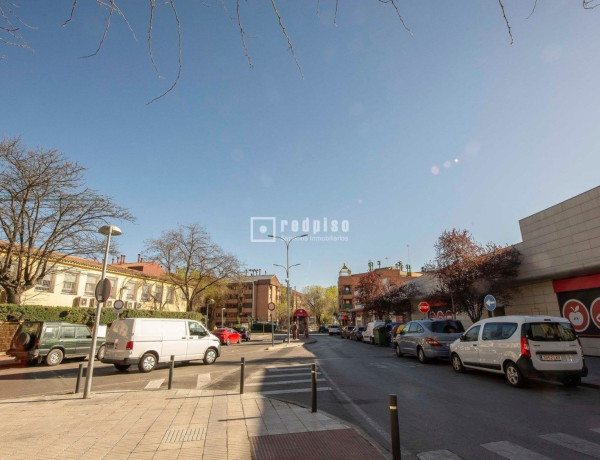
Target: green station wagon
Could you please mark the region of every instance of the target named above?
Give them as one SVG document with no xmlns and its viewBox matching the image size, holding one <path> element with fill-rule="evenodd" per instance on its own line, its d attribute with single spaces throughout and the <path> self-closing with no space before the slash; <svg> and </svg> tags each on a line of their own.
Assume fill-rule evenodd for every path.
<svg viewBox="0 0 600 460">
<path fill-rule="evenodd" d="M 89 328 L 85 325 L 62 322 L 51 322 L 31 321 L 20 324 L 11 343 L 11 347 L 6 353 L 24 362 L 35 361 L 40 363 L 44 360 L 50 366 L 59 365 L 64 358 L 84 358 L 88 356 L 92 340 L 92 334 Z M 104 355 L 104 338 L 98 337 L 96 348 L 96 357 L 101 360 Z"/>
</svg>

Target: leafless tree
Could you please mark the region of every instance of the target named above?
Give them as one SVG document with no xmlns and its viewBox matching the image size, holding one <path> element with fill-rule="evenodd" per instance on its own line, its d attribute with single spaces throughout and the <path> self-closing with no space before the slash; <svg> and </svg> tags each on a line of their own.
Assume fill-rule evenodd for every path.
<svg viewBox="0 0 600 460">
<path fill-rule="evenodd" d="M 149 0 L 147 10 L 147 28 L 146 33 L 149 58 L 156 73 L 160 78 L 160 73 L 153 53 L 153 32 L 157 15 L 164 11 L 171 16 L 175 24 L 175 33 L 177 37 L 177 70 L 176 75 L 166 90 L 149 102 L 149 104 L 164 96 L 174 89 L 180 79 L 182 72 L 182 23 L 177 8 L 178 0 Z M 29 49 L 30 47 L 21 29 L 33 29 L 18 12 L 21 0 L 0 0 L 0 44 L 10 45 Z M 133 26 L 117 0 L 96 0 L 96 3 L 105 16 L 103 30 L 99 38 L 96 49 L 84 57 L 94 57 L 101 51 L 115 17 L 123 21 L 135 39 Z M 235 25 L 239 32 L 242 49 L 250 67 L 254 66 L 246 40 L 246 30 L 243 24 L 243 9 L 247 3 L 240 0 L 214 0 L 222 6 L 225 13 Z M 296 51 L 282 15 L 275 0 L 269 0 L 269 4 L 273 14 L 273 20 L 277 23 L 300 75 L 304 76 Z M 397 0 L 373 0 L 373 4 L 377 3 L 386 5 L 392 8 L 402 27 L 412 36 L 412 32 L 400 11 Z M 514 41 L 511 27 L 505 7 L 505 0 L 496 0 L 498 9 L 506 27 L 511 45 Z M 71 21 L 75 19 L 79 4 L 79 0 L 72 0 L 71 6 L 65 13 L 66 18 L 62 24 L 63 28 L 68 26 Z M 589 10 L 599 5 L 598 0 L 582 0 L 582 8 Z M 336 26 L 339 6 L 339 0 L 335 0 L 335 10 L 332 23 Z M 532 0 L 532 10 L 530 16 L 534 13 L 537 6 L 537 0 Z M 319 0 L 317 0 L 317 14 L 319 14 Z M 229 10 L 235 10 L 235 14 L 231 14 Z"/>
<path fill-rule="evenodd" d="M 236 257 L 227 253 L 218 245 L 213 242 L 205 228 L 197 224 L 181 225 L 176 229 L 163 232 L 160 238 L 148 240 L 146 244 L 146 250 L 150 259 L 159 263 L 166 270 L 168 280 L 179 288 L 187 304 L 187 311 L 193 311 L 197 303 L 202 298 L 204 290 L 223 280 L 235 277 L 240 270 L 240 263 Z"/>
<path fill-rule="evenodd" d="M 100 226 L 117 221 L 134 221 L 132 215 L 125 209 L 117 205 L 112 199 L 86 187 L 84 181 L 84 167 L 65 158 L 63 154 L 53 149 L 28 150 L 22 143 L 20 138 L 5 138 L 0 143 L 0 266 L 0 286 L 6 291 L 8 303 L 20 303 L 22 293 L 34 287 L 37 281 L 49 273 L 68 256 L 89 257 L 102 252 L 105 237 L 97 233 Z"/>
</svg>

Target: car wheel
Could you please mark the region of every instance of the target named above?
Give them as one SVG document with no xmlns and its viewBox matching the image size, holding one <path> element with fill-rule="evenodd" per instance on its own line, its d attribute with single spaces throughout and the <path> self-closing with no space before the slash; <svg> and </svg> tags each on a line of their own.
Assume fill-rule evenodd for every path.
<svg viewBox="0 0 600 460">
<path fill-rule="evenodd" d="M 116 364 L 115 362 L 114 366 L 117 370 L 122 372 L 128 370 L 130 366 L 129 364 Z"/>
<path fill-rule="evenodd" d="M 238 337 L 237 342 L 235 343 L 240 344 L 241 342 L 241 337 Z"/>
<path fill-rule="evenodd" d="M 420 347 L 418 347 L 417 352 L 417 357 L 420 363 L 425 364 L 429 361 L 427 357 L 424 352 L 424 350 Z"/>
<path fill-rule="evenodd" d="M 216 361 L 217 357 L 217 353 L 215 349 L 213 348 L 209 348 L 206 352 L 203 361 L 206 364 L 212 364 Z"/>
<path fill-rule="evenodd" d="M 579 376 L 567 376 L 569 377 L 565 377 L 562 381 L 563 385 L 573 388 L 579 386 L 581 383 L 581 377 Z"/>
<path fill-rule="evenodd" d="M 525 383 L 525 379 L 516 364 L 509 362 L 505 367 L 505 373 L 506 379 L 509 384 L 514 387 L 522 387 Z"/>
<path fill-rule="evenodd" d="M 226 345 L 228 345 L 228 347 L 231 343 L 230 339 L 228 338 L 226 341 Z"/>
<path fill-rule="evenodd" d="M 465 368 L 459 356 L 455 353 L 453 353 L 451 359 L 452 364 L 453 368 L 457 373 L 461 373 L 465 372 Z"/>
<path fill-rule="evenodd" d="M 105 352 L 105 345 L 102 345 L 98 350 L 96 356 L 96 357 L 98 360 L 102 360 L 104 358 Z"/>
<path fill-rule="evenodd" d="M 63 352 L 59 349 L 52 349 L 48 354 L 45 359 L 47 365 L 50 366 L 54 366 L 60 364 L 62 361 L 64 356 Z"/>
<path fill-rule="evenodd" d="M 139 370 L 144 373 L 150 372 L 151 371 L 156 367 L 157 363 L 157 359 L 155 355 L 151 353 L 145 353 L 142 357 L 138 365 Z"/>
<path fill-rule="evenodd" d="M 395 346 L 395 352 L 397 357 L 402 357 L 403 355 L 403 354 L 400 349 L 400 347 L 397 343 Z"/>
</svg>

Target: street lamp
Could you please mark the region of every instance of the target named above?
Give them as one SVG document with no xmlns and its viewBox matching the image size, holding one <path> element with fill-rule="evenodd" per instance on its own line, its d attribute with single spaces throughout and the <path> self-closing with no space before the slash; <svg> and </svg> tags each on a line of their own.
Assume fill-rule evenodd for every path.
<svg viewBox="0 0 600 460">
<path fill-rule="evenodd" d="M 290 283 L 289 270 L 294 266 L 301 265 L 299 264 L 289 265 L 289 246 L 291 242 L 295 239 L 305 237 L 309 234 L 303 234 L 287 239 L 280 236 L 268 235 L 268 237 L 281 239 L 286 245 L 286 267 L 276 264 L 274 265 L 285 269 L 286 273 L 286 286 L 287 308 L 287 322 L 288 340 L 288 344 L 292 343 L 290 334 L 291 330 L 290 323 Z"/>
<path fill-rule="evenodd" d="M 101 312 L 102 307 L 106 299 L 102 298 L 102 301 L 98 301 L 94 323 L 93 335 L 88 358 L 88 366 L 84 391 L 83 398 L 88 400 L 91 388 L 97 339 Z M 97 232 L 103 235 L 106 235 L 106 244 L 101 279 L 99 283 L 104 283 L 106 275 L 111 236 L 118 236 L 122 234 L 122 232 L 118 227 L 111 225 L 106 225 L 101 227 Z"/>
<path fill-rule="evenodd" d="M 226 309 L 224 306 L 222 309 L 221 307 L 222 315 L 222 320 L 221 327 L 225 327 L 224 322 L 224 313 Z"/>
<path fill-rule="evenodd" d="M 206 324 L 208 329 L 210 330 L 210 322 L 209 307 L 210 305 L 215 303 L 214 299 L 209 298 L 206 302 Z"/>
</svg>

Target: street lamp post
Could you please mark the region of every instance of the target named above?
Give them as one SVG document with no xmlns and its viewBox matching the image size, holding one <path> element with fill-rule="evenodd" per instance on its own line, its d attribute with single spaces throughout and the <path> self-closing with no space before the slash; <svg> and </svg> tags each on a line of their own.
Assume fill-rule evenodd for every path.
<svg viewBox="0 0 600 460">
<path fill-rule="evenodd" d="M 286 245 L 286 268 L 278 264 L 273 264 L 286 270 L 286 287 L 287 309 L 287 318 L 288 344 L 292 343 L 291 342 L 291 338 L 290 331 L 291 333 L 290 316 L 290 281 L 289 272 L 290 268 L 301 264 L 289 265 L 289 247 L 291 243 L 294 239 L 300 238 L 308 236 L 308 234 L 302 234 L 289 239 L 285 239 L 284 237 L 272 235 L 268 235 L 268 237 L 273 238 L 277 238 L 283 241 Z"/>
<path fill-rule="evenodd" d="M 94 365 L 95 355 L 98 333 L 101 311 L 103 305 L 106 299 L 102 299 L 102 301 L 98 301 L 94 323 L 93 335 L 88 358 L 88 366 L 84 391 L 83 398 L 88 400 L 91 389 Z M 117 236 L 122 234 L 122 232 L 118 227 L 111 225 L 104 225 L 97 232 L 106 236 L 106 245 L 100 284 L 103 283 L 106 276 L 108 258 L 111 236 Z"/>
<path fill-rule="evenodd" d="M 224 312 L 226 308 L 224 306 L 222 309 L 221 307 L 222 315 L 222 320 L 221 327 L 225 327 L 224 322 Z"/>
</svg>

